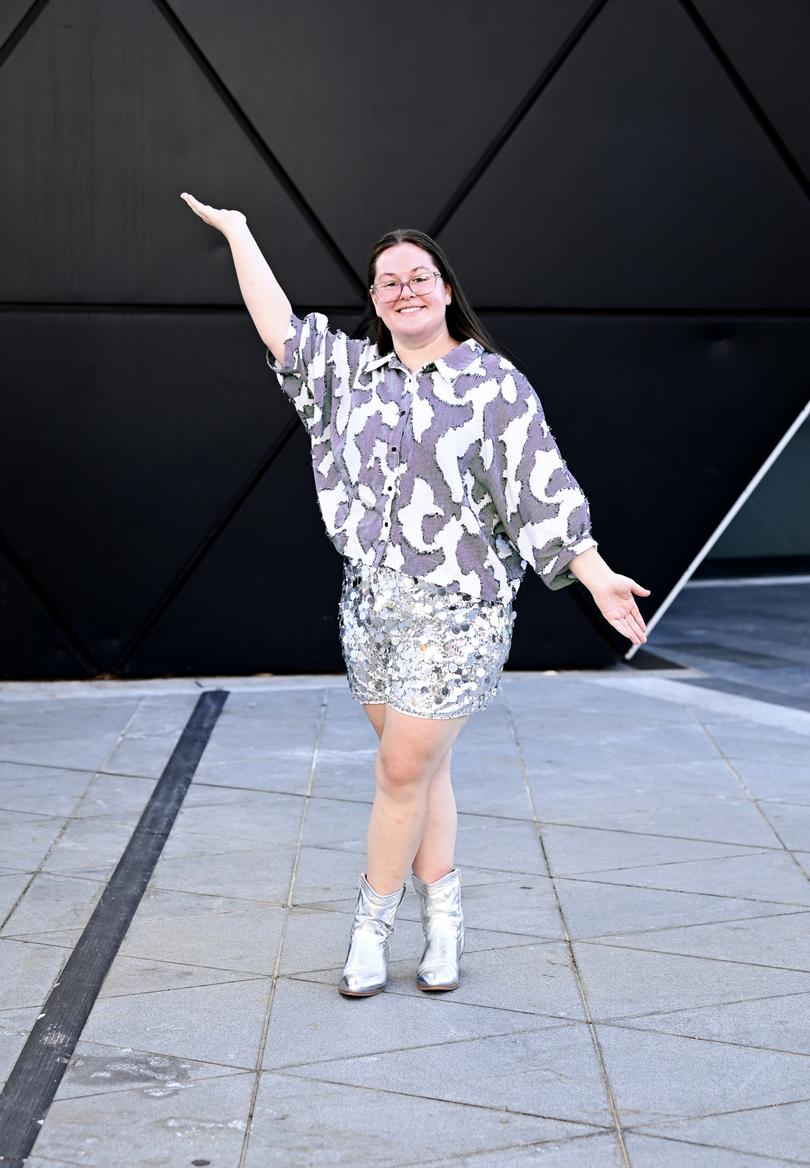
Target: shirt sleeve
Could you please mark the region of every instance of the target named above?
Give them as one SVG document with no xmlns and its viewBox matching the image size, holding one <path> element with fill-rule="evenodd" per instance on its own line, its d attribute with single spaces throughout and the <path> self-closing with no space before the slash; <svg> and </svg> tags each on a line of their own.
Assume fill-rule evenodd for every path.
<svg viewBox="0 0 810 1168">
<path fill-rule="evenodd" d="M 266 361 L 270 369 L 275 373 L 281 388 L 290 399 L 309 433 L 314 437 L 320 435 L 329 419 L 335 378 L 346 382 L 369 342 L 350 339 L 342 330 L 330 331 L 327 317 L 321 313 L 313 312 L 301 319 L 292 311 L 286 335 L 284 359 L 280 362 L 274 358 L 272 351 L 266 346 Z"/>
<path fill-rule="evenodd" d="M 485 406 L 479 477 L 491 496 L 504 531 L 523 559 L 531 566 L 550 589 L 556 590 L 578 581 L 568 566 L 573 558 L 598 543 L 592 536 L 589 502 L 565 462 L 545 418 L 539 397 L 526 378 L 513 369 L 503 377 L 500 393 Z"/>
</svg>

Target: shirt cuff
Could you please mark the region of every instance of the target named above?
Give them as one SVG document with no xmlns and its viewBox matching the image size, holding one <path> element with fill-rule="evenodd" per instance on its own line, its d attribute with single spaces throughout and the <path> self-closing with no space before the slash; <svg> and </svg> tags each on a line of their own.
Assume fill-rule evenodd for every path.
<svg viewBox="0 0 810 1168">
<path fill-rule="evenodd" d="M 266 347 L 266 361 L 271 371 L 279 375 L 292 375 L 300 372 L 300 344 L 305 321 L 298 317 L 293 310 L 289 319 L 287 332 L 285 336 L 285 349 L 283 361 L 277 361 L 268 345 Z"/>
<path fill-rule="evenodd" d="M 543 576 L 544 583 L 552 590 L 558 590 L 570 584 L 578 582 L 578 577 L 572 573 L 569 566 L 571 561 L 578 555 L 592 547 L 598 547 L 598 542 L 589 535 L 581 538 L 575 543 L 561 550 L 554 562 L 554 572 L 549 576 Z"/>
</svg>

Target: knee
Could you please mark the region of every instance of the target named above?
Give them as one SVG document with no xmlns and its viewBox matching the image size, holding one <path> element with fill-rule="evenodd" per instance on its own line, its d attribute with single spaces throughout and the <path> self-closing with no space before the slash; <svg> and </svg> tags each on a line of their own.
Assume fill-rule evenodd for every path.
<svg viewBox="0 0 810 1168">
<path fill-rule="evenodd" d="M 418 755 L 389 752 L 380 747 L 376 756 L 375 765 L 377 785 L 388 794 L 406 794 L 427 784 L 432 774 L 428 759 L 422 758 Z"/>
</svg>

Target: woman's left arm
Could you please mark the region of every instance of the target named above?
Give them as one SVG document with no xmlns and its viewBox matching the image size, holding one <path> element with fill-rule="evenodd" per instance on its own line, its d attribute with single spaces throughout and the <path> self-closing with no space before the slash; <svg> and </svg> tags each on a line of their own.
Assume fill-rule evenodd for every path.
<svg viewBox="0 0 810 1168">
<path fill-rule="evenodd" d="M 572 558 L 568 565 L 568 570 L 587 587 L 605 619 L 635 644 L 643 644 L 647 641 L 646 626 L 633 595 L 649 596 L 651 592 L 629 577 L 612 571 L 594 546 Z"/>
<path fill-rule="evenodd" d="M 485 407 L 483 421 L 484 439 L 474 473 L 490 493 L 504 531 L 523 559 L 530 564 L 549 588 L 555 590 L 579 581 L 587 587 L 604 618 L 635 645 L 646 641 L 646 626 L 633 597 L 650 595 L 650 591 L 630 578 L 613 572 L 599 553 L 591 533 L 589 501 L 566 464 L 546 420 L 539 396 L 526 378 L 511 365 L 498 390 Z"/>
</svg>

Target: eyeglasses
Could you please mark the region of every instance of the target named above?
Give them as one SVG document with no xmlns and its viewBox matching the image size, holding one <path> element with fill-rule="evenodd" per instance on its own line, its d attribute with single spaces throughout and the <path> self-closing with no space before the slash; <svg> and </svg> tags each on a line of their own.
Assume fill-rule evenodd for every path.
<svg viewBox="0 0 810 1168">
<path fill-rule="evenodd" d="M 424 271 L 416 274 L 404 283 L 394 278 L 387 278 L 371 286 L 370 291 L 375 292 L 379 300 L 384 303 L 392 303 L 401 296 L 404 287 L 409 287 L 413 295 L 426 295 L 432 293 L 435 289 L 437 280 L 441 273 L 437 271 L 430 272 Z"/>
</svg>

